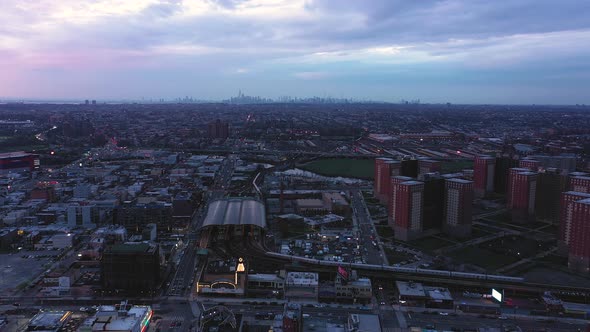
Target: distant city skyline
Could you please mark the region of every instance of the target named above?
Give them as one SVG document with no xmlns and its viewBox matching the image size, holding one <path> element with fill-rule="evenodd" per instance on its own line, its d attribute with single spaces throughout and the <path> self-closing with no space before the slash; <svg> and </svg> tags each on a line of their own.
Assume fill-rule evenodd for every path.
<svg viewBox="0 0 590 332">
<path fill-rule="evenodd" d="M 506 2 L 451 0 L 442 1 L 346 0 L 207 0 L 200 1 L 160 0 L 33 1 L 6 0 L 0 13 L 3 26 L 0 30 L 0 100 L 144 100 L 174 99 L 184 95 L 201 100 L 220 101 L 236 95 L 240 88 L 247 95 L 265 98 L 326 96 L 331 98 L 395 102 L 420 99 L 422 103 L 501 104 L 590 104 L 590 61 L 590 2 L 572 0 L 556 1 L 517 0 Z"/>
</svg>

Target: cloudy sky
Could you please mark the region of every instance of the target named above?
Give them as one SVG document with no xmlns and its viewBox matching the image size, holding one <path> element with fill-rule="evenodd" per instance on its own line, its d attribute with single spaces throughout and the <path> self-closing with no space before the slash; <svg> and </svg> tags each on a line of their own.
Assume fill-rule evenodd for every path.
<svg viewBox="0 0 590 332">
<path fill-rule="evenodd" d="M 248 94 L 268 97 L 291 96 L 327 96 L 392 101 L 403 99 L 420 99 L 424 102 L 483 103 L 590 103 L 590 0 L 444 0 L 68 0 L 2 0 L 0 10 L 0 97 L 27 98 L 135 99 L 191 97 L 203 99 L 220 99 L 236 95 L 239 89 Z"/>
</svg>

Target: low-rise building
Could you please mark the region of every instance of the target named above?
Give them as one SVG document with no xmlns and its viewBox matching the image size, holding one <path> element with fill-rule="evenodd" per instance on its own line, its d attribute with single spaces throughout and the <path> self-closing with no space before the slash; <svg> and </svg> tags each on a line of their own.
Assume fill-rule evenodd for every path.
<svg viewBox="0 0 590 332">
<path fill-rule="evenodd" d="M 41 311 L 34 316 L 29 322 L 27 326 L 27 331 L 57 332 L 63 327 L 72 316 L 72 312 L 68 311 Z"/>
<path fill-rule="evenodd" d="M 350 206 L 348 202 L 344 197 L 344 196 L 339 193 L 333 192 L 323 192 L 322 195 L 322 199 L 326 208 L 331 212 L 335 214 L 346 216 L 350 214 L 351 210 Z"/>
<path fill-rule="evenodd" d="M 345 331 L 348 332 L 378 332 L 382 331 L 382 329 L 378 315 L 370 314 L 349 314 Z"/>
<path fill-rule="evenodd" d="M 153 312 L 150 306 L 129 306 L 124 302 L 118 306 L 106 305 L 100 306 L 97 312 L 91 317 L 85 320 L 78 330 L 80 332 L 91 332 L 95 331 L 114 332 L 141 332 L 146 331 L 149 325 Z"/>
<path fill-rule="evenodd" d="M 304 214 L 304 215 L 319 214 L 327 213 L 328 210 L 321 199 L 296 199 L 296 209 L 297 213 Z"/>
<path fill-rule="evenodd" d="M 318 292 L 319 278 L 318 273 L 304 272 L 288 272 L 287 275 L 285 285 L 285 297 L 292 299 L 317 300 L 319 291 Z"/>
</svg>

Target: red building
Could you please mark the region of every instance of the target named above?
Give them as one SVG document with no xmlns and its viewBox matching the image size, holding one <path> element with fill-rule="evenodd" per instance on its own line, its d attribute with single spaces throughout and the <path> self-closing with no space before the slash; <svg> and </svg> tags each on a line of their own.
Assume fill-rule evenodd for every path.
<svg viewBox="0 0 590 332">
<path fill-rule="evenodd" d="M 588 176 L 578 176 L 574 177 L 569 178 L 569 184 L 568 186 L 569 190 L 579 192 L 590 193 L 590 177 Z"/>
<path fill-rule="evenodd" d="M 39 157 L 38 155 L 26 153 L 27 152 L 19 151 L 21 152 L 0 153 L 0 174 L 5 174 L 13 172 L 32 171 L 40 166 Z"/>
<path fill-rule="evenodd" d="M 439 161 L 427 159 L 421 159 L 423 160 L 418 160 L 418 173 L 420 174 L 436 172 L 440 172 L 441 168 L 441 162 Z"/>
<path fill-rule="evenodd" d="M 488 156 L 476 156 L 474 163 L 474 192 L 477 197 L 484 197 L 488 193 L 493 191 L 494 189 L 495 158 Z"/>
<path fill-rule="evenodd" d="M 49 202 L 54 202 L 56 199 L 56 195 L 55 190 L 53 186 L 36 186 L 38 187 L 33 188 L 30 194 L 30 198 L 33 199 L 44 199 L 48 201 Z"/>
<path fill-rule="evenodd" d="M 217 120 L 208 124 L 208 137 L 214 139 L 227 139 L 229 136 L 229 124 L 226 122 L 222 121 L 218 118 Z"/>
<path fill-rule="evenodd" d="M 510 179 L 511 192 L 510 193 L 511 199 L 508 207 L 512 213 L 512 220 L 516 222 L 529 222 L 534 220 L 535 211 L 536 189 L 538 173 L 526 171 L 524 172 L 517 172 L 513 173 Z"/>
<path fill-rule="evenodd" d="M 568 267 L 573 270 L 585 273 L 590 273 L 590 198 L 583 199 L 573 202 L 572 207 L 571 229 L 568 260 Z"/>
<path fill-rule="evenodd" d="M 399 184 L 409 181 L 413 180 L 413 178 L 405 176 L 394 176 L 390 178 L 390 196 L 388 200 L 389 201 L 388 206 L 388 216 L 389 214 L 388 222 L 391 228 L 394 228 L 395 224 L 396 202 L 397 193 L 399 189 Z"/>
<path fill-rule="evenodd" d="M 522 168 L 518 167 L 520 168 L 510 168 L 508 171 L 507 184 L 506 188 L 507 188 L 506 196 L 507 206 L 510 208 L 512 205 L 512 194 L 514 190 L 513 186 L 512 185 L 512 178 L 518 173 L 523 172 L 527 172 L 531 171 L 527 168 Z"/>
<path fill-rule="evenodd" d="M 417 181 L 407 181 L 400 183 L 396 191 L 394 232 L 396 240 L 408 241 L 416 238 L 421 235 L 423 227 L 423 211 L 424 183 Z"/>
<path fill-rule="evenodd" d="M 375 170 L 374 193 L 375 197 L 379 199 L 383 204 L 387 204 L 389 201 L 389 197 L 391 192 L 390 185 L 390 177 L 393 176 L 399 175 L 401 167 L 401 163 L 392 159 L 388 158 L 375 158 Z"/>
<path fill-rule="evenodd" d="M 283 313 L 283 317 L 282 332 L 303 332 L 303 317 L 301 307 L 301 305 L 296 303 L 286 303 Z"/>
<path fill-rule="evenodd" d="M 445 180 L 445 210 L 444 208 L 445 221 L 443 227 L 444 231 L 451 236 L 460 237 L 468 237 L 471 233 L 472 213 L 473 191 L 473 182 L 467 180 L 455 178 Z"/>
<path fill-rule="evenodd" d="M 559 221 L 560 230 L 558 246 L 561 253 L 563 254 L 567 254 L 569 250 L 569 246 L 571 242 L 572 229 L 573 207 L 573 203 L 580 200 L 590 198 L 590 193 L 577 192 L 573 191 L 570 191 L 561 193 L 560 214 L 560 223 Z"/>
<path fill-rule="evenodd" d="M 532 171 L 538 171 L 538 169 L 541 165 L 542 164 L 538 161 L 533 159 L 523 159 L 519 161 L 519 168 L 525 168 Z"/>
</svg>

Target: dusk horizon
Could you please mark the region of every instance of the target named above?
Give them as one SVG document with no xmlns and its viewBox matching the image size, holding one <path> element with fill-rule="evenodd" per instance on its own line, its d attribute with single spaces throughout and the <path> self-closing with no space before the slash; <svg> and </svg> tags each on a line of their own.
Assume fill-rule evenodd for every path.
<svg viewBox="0 0 590 332">
<path fill-rule="evenodd" d="M 578 1 L 561 2 L 520 0 L 509 3 L 470 2 L 461 0 L 413 2 L 379 0 L 362 2 L 321 0 L 275 1 L 260 0 L 160 1 L 124 1 L 102 0 L 89 3 L 74 1 L 42 1 L 28 2 L 9 0 L 0 12 L 5 28 L 0 29 L 0 68 L 4 78 L 0 84 L 0 99 L 68 99 L 72 98 L 112 100 L 169 99 L 187 96 L 207 100 L 220 100 L 235 95 L 240 88 L 249 95 L 276 98 L 287 95 L 296 97 L 325 96 L 392 102 L 418 99 L 428 103 L 495 104 L 589 104 L 587 89 L 590 84 L 590 65 L 586 59 L 590 56 L 590 4 Z"/>
</svg>

